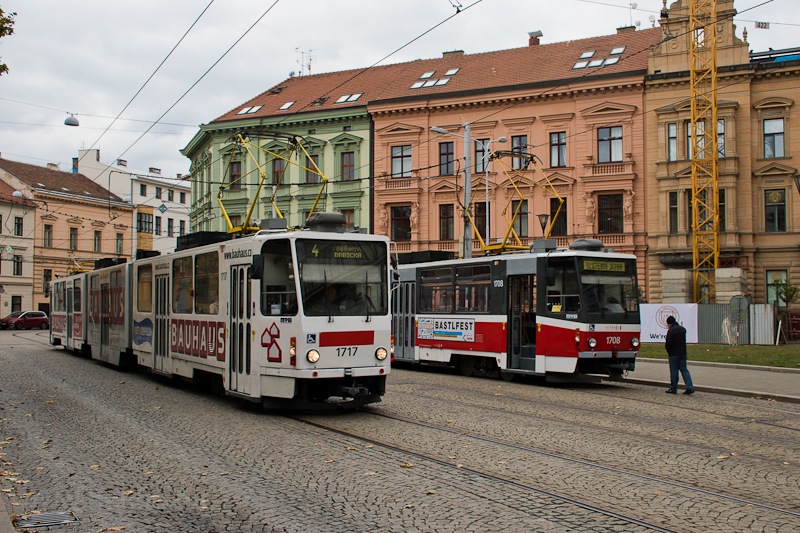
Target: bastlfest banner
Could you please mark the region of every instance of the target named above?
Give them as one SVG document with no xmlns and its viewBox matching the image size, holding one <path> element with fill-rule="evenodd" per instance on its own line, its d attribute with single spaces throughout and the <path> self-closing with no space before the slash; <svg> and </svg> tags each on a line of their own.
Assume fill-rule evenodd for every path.
<svg viewBox="0 0 800 533">
<path fill-rule="evenodd" d="M 686 343 L 698 343 L 698 304 L 640 304 L 640 310 L 641 332 L 640 341 L 644 343 L 665 343 L 667 327 L 666 319 L 670 316 L 674 316 L 677 322 L 686 329 Z"/>
</svg>

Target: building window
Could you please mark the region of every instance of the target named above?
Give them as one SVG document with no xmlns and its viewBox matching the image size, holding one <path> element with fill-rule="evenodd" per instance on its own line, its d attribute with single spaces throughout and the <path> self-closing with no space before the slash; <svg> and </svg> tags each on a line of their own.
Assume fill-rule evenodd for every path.
<svg viewBox="0 0 800 533">
<path fill-rule="evenodd" d="M 93 241 L 93 251 L 96 252 L 101 252 L 101 235 L 102 235 L 101 231 L 94 230 Z"/>
<path fill-rule="evenodd" d="M 22 262 L 23 260 L 21 255 L 13 255 L 13 268 L 12 275 L 17 276 L 22 276 Z"/>
<path fill-rule="evenodd" d="M 344 209 L 340 211 L 344 215 L 346 223 L 346 231 L 350 231 L 355 229 L 355 209 Z"/>
<path fill-rule="evenodd" d="M 45 224 L 43 234 L 43 247 L 53 247 L 53 226 L 49 224 Z"/>
<path fill-rule="evenodd" d="M 186 202 L 186 194 L 185 192 L 181 192 L 180 195 L 180 202 L 181 204 L 185 204 Z"/>
<path fill-rule="evenodd" d="M 137 213 L 137 232 L 141 233 L 145 233 L 152 234 L 153 230 L 153 215 L 148 213 Z"/>
<path fill-rule="evenodd" d="M 598 128 L 598 163 L 622 162 L 623 145 L 622 147 L 622 127 L 612 127 L 608 128 Z"/>
<path fill-rule="evenodd" d="M 717 143 L 718 157 L 725 158 L 725 119 L 718 119 L 717 128 Z"/>
<path fill-rule="evenodd" d="M 20 296 L 12 296 L 12 302 L 11 311 L 12 313 L 21 311 L 22 309 L 22 297 Z"/>
<path fill-rule="evenodd" d="M 155 187 L 155 198 L 160 199 L 162 198 L 162 188 L 160 187 Z"/>
<path fill-rule="evenodd" d="M 784 157 L 784 119 L 769 119 L 763 121 L 764 125 L 764 158 L 773 158 Z"/>
<path fill-rule="evenodd" d="M 550 221 L 555 220 L 551 233 L 551 235 L 567 235 L 567 201 L 565 198 L 563 203 L 557 198 L 550 198 Z M 559 204 L 561 204 L 561 209 L 558 211 Z M 557 210 L 559 214 L 556 216 Z"/>
<path fill-rule="evenodd" d="M 677 161 L 677 123 L 671 123 L 667 125 L 668 151 L 668 161 Z"/>
<path fill-rule="evenodd" d="M 623 194 L 613 194 L 611 195 L 598 195 L 598 228 L 600 233 L 621 233 L 623 230 Z"/>
<path fill-rule="evenodd" d="M 705 145 L 705 122 L 699 119 L 696 123 L 695 134 L 697 145 L 696 149 L 698 154 L 702 156 L 704 155 Z M 692 139 L 692 131 L 691 122 L 687 121 L 686 125 L 687 141 L 687 159 L 692 160 L 694 156 L 693 154 Z"/>
<path fill-rule="evenodd" d="M 230 162 L 230 179 L 229 181 L 230 185 L 229 189 L 241 189 L 242 185 L 241 178 L 241 162 Z"/>
<path fill-rule="evenodd" d="M 669 213 L 669 234 L 678 234 L 678 192 L 676 191 L 668 193 Z"/>
<path fill-rule="evenodd" d="M 173 219 L 168 217 L 167 222 L 167 236 L 169 237 L 173 237 L 174 235 L 174 228 Z"/>
<path fill-rule="evenodd" d="M 286 168 L 286 162 L 282 159 L 276 158 L 272 160 L 272 172 L 273 180 L 272 184 L 277 185 L 283 183 L 283 180 Z"/>
<path fill-rule="evenodd" d="M 521 136 L 512 136 L 512 152 L 516 152 L 521 154 L 527 152 L 527 138 L 526 134 Z M 512 158 L 512 168 L 518 170 L 524 168 L 524 159 L 520 158 Z"/>
<path fill-rule="evenodd" d="M 174 191 L 172 190 L 168 190 L 167 194 L 167 198 L 169 202 L 174 201 Z"/>
<path fill-rule="evenodd" d="M 554 133 L 550 133 L 550 167 L 566 167 L 566 132 L 558 132 Z"/>
<path fill-rule="evenodd" d="M 21 217 L 15 217 L 14 222 L 14 235 L 17 236 L 22 236 L 23 234 L 23 218 Z"/>
<path fill-rule="evenodd" d="M 454 240 L 454 204 L 444 204 L 439 206 L 440 228 L 440 233 L 439 240 Z"/>
<path fill-rule="evenodd" d="M 158 216 L 155 217 L 154 234 L 156 235 L 160 235 L 161 233 L 161 222 L 162 218 Z"/>
<path fill-rule="evenodd" d="M 45 295 L 49 294 L 49 284 L 52 279 L 52 269 L 43 269 L 42 286 L 42 291 Z"/>
<path fill-rule="evenodd" d="M 481 202 L 473 204 L 475 209 L 474 214 L 475 225 L 481 237 L 486 241 L 487 235 L 486 237 L 487 214 L 487 202 Z"/>
<path fill-rule="evenodd" d="M 147 188 L 146 184 L 140 184 L 140 196 L 145 197 L 147 196 Z"/>
<path fill-rule="evenodd" d="M 306 158 L 306 183 L 311 184 L 320 183 L 321 179 L 318 168 L 319 162 L 319 155 L 312 155 Z"/>
<path fill-rule="evenodd" d="M 765 232 L 786 232 L 786 193 L 784 189 L 777 189 L 775 190 L 769 190 L 765 191 Z"/>
<path fill-rule="evenodd" d="M 726 220 L 725 189 L 719 189 L 718 194 L 718 201 L 719 223 L 719 232 L 726 232 Z"/>
<path fill-rule="evenodd" d="M 69 250 L 77 250 L 78 246 L 78 227 L 69 227 Z"/>
<path fill-rule="evenodd" d="M 242 216 L 240 215 L 232 215 L 228 217 L 232 226 L 232 227 L 236 228 L 241 226 L 241 220 Z"/>
<path fill-rule="evenodd" d="M 180 236 L 182 236 L 186 234 L 186 221 L 184 220 L 180 220 L 179 223 L 180 232 Z"/>
<path fill-rule="evenodd" d="M 116 254 L 120 256 L 123 252 L 123 234 L 117 232 L 116 237 Z"/>
<path fill-rule="evenodd" d="M 787 270 L 766 270 L 767 292 L 767 303 L 770 304 L 778 300 L 778 306 L 785 307 L 787 304 L 778 298 L 777 289 L 778 286 L 786 282 L 787 278 Z"/>
<path fill-rule="evenodd" d="M 405 177 L 411 177 L 412 155 L 412 150 L 410 145 L 404 146 L 396 146 L 392 147 L 392 178 Z"/>
<path fill-rule="evenodd" d="M 487 148 L 488 150 L 490 139 L 480 139 L 475 141 L 475 173 L 483 173 L 487 171 L 489 166 Z"/>
<path fill-rule="evenodd" d="M 355 180 L 355 163 L 354 152 L 343 152 L 341 155 L 341 177 L 342 181 L 351 181 Z"/>
<path fill-rule="evenodd" d="M 439 174 L 445 176 L 453 175 L 454 170 L 454 142 L 441 142 L 439 145 Z"/>
<path fill-rule="evenodd" d="M 411 241 L 411 226 L 410 222 L 411 210 L 411 206 L 399 206 L 391 208 L 391 238 L 395 241 Z"/>
<path fill-rule="evenodd" d="M 514 221 L 513 228 L 518 237 L 528 237 L 528 229 L 529 225 L 528 220 L 528 207 L 527 200 L 522 200 L 520 205 L 520 200 L 512 200 L 512 217 L 516 212 L 516 217 Z M 519 212 L 516 211 L 519 206 Z"/>
</svg>

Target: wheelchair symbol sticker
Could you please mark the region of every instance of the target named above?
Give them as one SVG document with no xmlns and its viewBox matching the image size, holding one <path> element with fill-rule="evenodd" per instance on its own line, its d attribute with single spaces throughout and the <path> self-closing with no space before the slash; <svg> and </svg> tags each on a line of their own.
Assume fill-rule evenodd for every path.
<svg viewBox="0 0 800 533">
<path fill-rule="evenodd" d="M 307 344 L 316 344 L 316 334 L 308 334 L 307 337 Z"/>
</svg>

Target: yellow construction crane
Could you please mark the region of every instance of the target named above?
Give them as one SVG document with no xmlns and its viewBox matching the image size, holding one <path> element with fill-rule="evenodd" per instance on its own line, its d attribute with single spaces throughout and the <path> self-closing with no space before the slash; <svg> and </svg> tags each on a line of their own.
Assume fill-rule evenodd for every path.
<svg viewBox="0 0 800 533">
<path fill-rule="evenodd" d="M 698 303 L 716 303 L 715 270 L 719 264 L 719 207 L 717 125 L 717 77 L 716 0 L 690 0 L 690 23 L 691 117 L 692 195 L 693 265 L 694 301 Z"/>
</svg>

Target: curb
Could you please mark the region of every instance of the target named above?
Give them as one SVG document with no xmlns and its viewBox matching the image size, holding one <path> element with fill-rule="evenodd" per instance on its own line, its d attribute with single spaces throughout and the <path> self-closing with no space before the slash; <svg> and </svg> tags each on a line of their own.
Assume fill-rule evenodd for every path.
<svg viewBox="0 0 800 533">
<path fill-rule="evenodd" d="M 800 397 L 787 395 L 776 395 L 771 393 L 722 388 L 718 387 L 702 386 L 694 386 L 696 392 L 706 392 L 733 396 L 753 398 L 770 399 L 782 402 L 800 404 Z M 670 382 L 643 379 L 629 378 L 623 378 L 620 382 L 652 386 L 665 387 L 670 387 Z M 679 385 L 678 389 L 685 389 L 685 385 Z"/>
<path fill-rule="evenodd" d="M 783 373 L 800 373 L 800 369 L 784 367 L 778 367 L 751 365 L 734 364 L 714 362 L 696 361 L 688 360 L 686 364 L 698 366 L 707 366 L 734 369 L 764 371 Z M 651 363 L 669 364 L 667 359 L 646 358 L 640 357 L 636 360 Z"/>
</svg>

